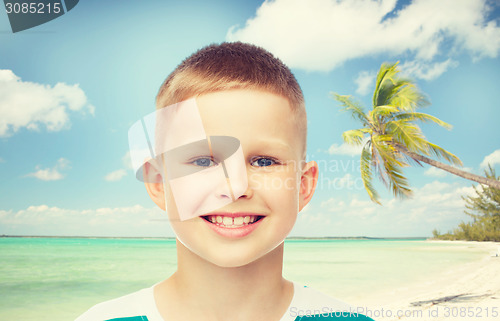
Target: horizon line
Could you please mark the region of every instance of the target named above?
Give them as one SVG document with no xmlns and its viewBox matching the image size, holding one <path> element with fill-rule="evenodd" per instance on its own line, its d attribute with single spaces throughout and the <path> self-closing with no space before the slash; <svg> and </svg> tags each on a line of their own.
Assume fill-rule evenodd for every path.
<svg viewBox="0 0 500 321">
<path fill-rule="evenodd" d="M 0 238 L 73 238 L 102 239 L 176 239 L 176 237 L 168 236 L 71 236 L 43 235 L 13 235 L 1 234 Z M 359 236 L 315 236 L 311 237 L 307 236 L 292 236 L 284 238 L 285 240 L 304 239 L 353 239 L 376 240 L 399 239 L 430 239 L 433 237 L 423 236 L 413 236 L 391 237 L 381 237 Z"/>
</svg>

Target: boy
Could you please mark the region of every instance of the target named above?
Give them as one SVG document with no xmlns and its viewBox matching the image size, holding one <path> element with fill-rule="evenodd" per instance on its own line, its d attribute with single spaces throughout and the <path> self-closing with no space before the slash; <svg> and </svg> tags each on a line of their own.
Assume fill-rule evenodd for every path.
<svg viewBox="0 0 500 321">
<path fill-rule="evenodd" d="M 166 211 L 176 236 L 178 270 L 169 278 L 149 288 L 94 306 L 76 321 L 133 320 L 163 321 L 176 320 L 237 320 L 241 321 L 266 320 L 273 321 L 349 318 L 370 319 L 360 314 L 338 311 L 349 311 L 349 306 L 313 290 L 285 280 L 282 276 L 284 240 L 293 227 L 298 213 L 312 198 L 318 177 L 318 165 L 313 161 L 306 163 L 306 114 L 302 92 L 293 74 L 283 63 L 261 48 L 241 43 L 225 43 L 206 47 L 184 60 L 164 82 L 157 96 L 157 112 L 137 123 L 129 133 L 131 152 L 138 178 L 144 180 L 148 194 L 159 207 Z"/>
</svg>

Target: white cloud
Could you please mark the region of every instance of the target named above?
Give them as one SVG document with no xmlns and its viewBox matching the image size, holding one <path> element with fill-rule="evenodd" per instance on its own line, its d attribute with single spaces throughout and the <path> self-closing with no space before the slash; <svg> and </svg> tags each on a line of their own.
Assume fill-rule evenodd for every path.
<svg viewBox="0 0 500 321">
<path fill-rule="evenodd" d="M 48 85 L 23 81 L 10 70 L 0 70 L 0 137 L 7 137 L 12 135 L 22 128 L 39 131 L 42 125 L 49 131 L 58 131 L 70 127 L 69 112 L 94 113 L 94 107 L 88 103 L 85 93 L 80 89 L 78 85 L 69 85 L 62 83 L 58 83 L 52 87 Z"/>
<path fill-rule="evenodd" d="M 118 181 L 122 179 L 123 177 L 127 175 L 126 171 L 124 169 L 120 169 L 112 172 L 106 175 L 104 178 L 107 181 Z"/>
<path fill-rule="evenodd" d="M 500 149 L 499 149 L 497 150 L 496 150 L 492 153 L 486 156 L 483 160 L 480 165 L 481 168 L 487 168 L 487 167 L 489 163 L 492 167 L 493 166 L 497 164 L 500 164 Z"/>
<path fill-rule="evenodd" d="M 358 74 L 358 76 L 355 80 L 356 85 L 358 86 L 355 92 L 361 95 L 365 95 L 367 94 L 372 90 L 374 90 L 375 84 L 376 72 L 373 72 L 363 71 Z"/>
<path fill-rule="evenodd" d="M 417 60 L 410 61 L 400 65 L 403 75 L 408 77 L 421 79 L 428 80 L 432 80 L 437 78 L 449 69 L 454 68 L 458 66 L 458 62 L 451 59 L 447 59 L 446 61 L 440 62 L 430 63 L 425 61 Z"/>
<path fill-rule="evenodd" d="M 70 162 L 64 158 L 60 158 L 54 167 L 42 169 L 38 164 L 35 169 L 36 171 L 32 173 L 25 175 L 27 177 L 34 177 L 40 180 L 48 181 L 59 180 L 64 179 L 64 174 L 60 172 L 66 170 L 70 167 Z"/>
<path fill-rule="evenodd" d="M 258 9 L 255 17 L 248 19 L 243 27 L 233 26 L 228 32 L 226 37 L 228 41 L 242 41 L 257 44 L 267 49 L 279 57 L 290 67 L 311 70 L 329 71 L 351 59 L 381 55 L 392 57 L 404 54 L 412 60 L 429 63 L 444 53 L 468 53 L 476 59 L 484 57 L 497 57 L 500 47 L 500 29 L 495 20 L 487 20 L 490 11 L 487 0 L 415 0 L 398 11 L 394 11 L 398 0 L 359 0 L 355 1 L 341 0 L 276 0 L 264 2 Z M 431 79 L 453 66 L 454 61 L 446 61 L 432 64 L 419 76 Z"/>
<path fill-rule="evenodd" d="M 433 167 L 430 167 L 426 170 L 424 171 L 424 175 L 434 177 L 445 177 L 447 174 L 447 172 L 445 171 L 432 166 Z"/>
<path fill-rule="evenodd" d="M 426 170 L 424 171 L 424 175 L 434 177 L 444 177 L 452 174 L 448 172 L 438 168 L 431 166 Z M 475 172 L 473 168 L 467 167 L 460 167 L 452 165 L 451 166 L 456 168 L 470 173 L 474 173 Z"/>
<path fill-rule="evenodd" d="M 423 79 L 429 81 L 437 78 L 451 68 L 456 68 L 459 63 L 451 59 L 451 58 L 441 62 L 431 62 L 417 59 L 409 61 L 399 65 L 402 77 L 407 77 L 411 79 Z M 377 71 L 361 71 L 355 81 L 357 86 L 356 93 L 363 95 L 370 93 L 374 88 Z"/>
<path fill-rule="evenodd" d="M 166 221 L 166 213 L 157 207 L 148 208 L 138 205 L 129 207 L 107 208 L 88 209 L 78 210 L 40 205 L 38 206 L 30 206 L 25 209 L 15 211 L 11 210 L 0 210 L 0 234 L 13 235 L 46 235 L 69 236 L 154 236 L 175 236 Z"/>
<path fill-rule="evenodd" d="M 5 163 L 6 162 L 1 156 L 0 159 L 0 163 Z"/>
<path fill-rule="evenodd" d="M 356 156 L 361 154 L 363 144 L 358 146 L 351 145 L 344 143 L 340 145 L 334 143 L 329 147 L 328 152 L 331 155 L 339 155 Z"/>
</svg>

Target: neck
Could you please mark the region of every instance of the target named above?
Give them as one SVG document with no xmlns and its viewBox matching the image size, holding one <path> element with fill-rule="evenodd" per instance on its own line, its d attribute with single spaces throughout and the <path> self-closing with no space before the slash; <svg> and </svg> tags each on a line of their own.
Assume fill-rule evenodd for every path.
<svg viewBox="0 0 500 321">
<path fill-rule="evenodd" d="M 287 308 L 293 295 L 293 285 L 282 277 L 283 243 L 273 250 L 257 260 L 241 267 L 221 267 L 205 260 L 192 252 L 177 240 L 178 270 L 168 279 L 158 286 L 156 298 L 160 313 L 165 302 L 158 302 L 162 291 L 164 300 L 170 300 L 162 314 L 171 316 L 172 309 L 176 308 L 184 320 L 200 318 L 206 320 L 254 320 L 258 318 L 269 320 L 279 320 Z M 188 312 L 189 316 L 183 312 Z"/>
</svg>

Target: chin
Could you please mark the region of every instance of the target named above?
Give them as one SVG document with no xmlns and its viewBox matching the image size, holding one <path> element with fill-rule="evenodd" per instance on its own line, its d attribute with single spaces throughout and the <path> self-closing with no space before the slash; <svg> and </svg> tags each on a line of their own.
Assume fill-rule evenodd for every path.
<svg viewBox="0 0 500 321">
<path fill-rule="evenodd" d="M 263 257 L 266 253 L 249 253 L 249 251 L 239 251 L 235 249 L 237 251 L 226 251 L 214 253 L 204 253 L 201 257 L 207 261 L 217 266 L 224 268 L 236 268 L 245 266 Z"/>
<path fill-rule="evenodd" d="M 258 261 L 263 258 L 274 254 L 272 253 L 284 242 L 282 241 L 276 243 L 276 245 L 266 249 L 255 249 L 251 250 L 249 249 L 245 250 L 240 248 L 227 249 L 226 251 L 222 251 L 215 253 L 203 253 L 206 255 L 200 256 L 204 259 L 208 261 L 213 264 L 223 268 L 236 268 L 246 266 L 253 263 Z"/>
</svg>

